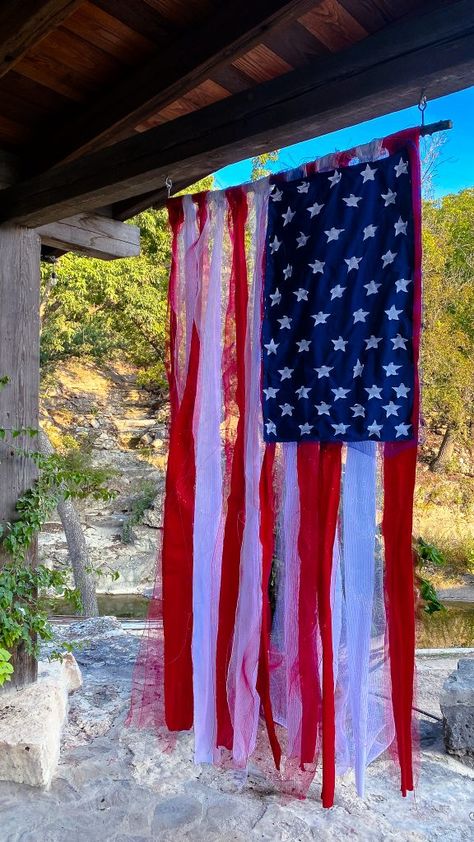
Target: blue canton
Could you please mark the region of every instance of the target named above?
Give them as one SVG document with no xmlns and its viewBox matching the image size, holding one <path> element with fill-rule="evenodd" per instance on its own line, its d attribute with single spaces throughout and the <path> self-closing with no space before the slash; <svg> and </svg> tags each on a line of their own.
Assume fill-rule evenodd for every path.
<svg viewBox="0 0 474 842">
<path fill-rule="evenodd" d="M 414 393 L 413 320 L 414 229 L 411 194 L 411 178 L 408 154 L 398 153 L 372 163 L 355 165 L 275 184 L 270 197 L 267 230 L 264 310 L 262 337 L 264 437 L 266 441 L 399 441 L 413 438 L 411 419 Z"/>
</svg>

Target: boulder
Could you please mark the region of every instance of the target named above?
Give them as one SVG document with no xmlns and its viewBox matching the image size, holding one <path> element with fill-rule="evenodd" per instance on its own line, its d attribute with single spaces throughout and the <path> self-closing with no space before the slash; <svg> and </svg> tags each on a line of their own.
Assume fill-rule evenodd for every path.
<svg viewBox="0 0 474 842">
<path fill-rule="evenodd" d="M 444 741 L 448 752 L 466 760 L 470 765 L 474 765 L 474 658 L 464 658 L 459 660 L 457 669 L 445 681 L 440 701 L 440 705 L 443 718 Z"/>
<path fill-rule="evenodd" d="M 80 670 L 73 656 L 68 652 L 61 662 L 40 662 L 38 666 L 38 681 L 19 690 L 12 690 L 3 694 L 0 698 L 0 780 L 11 781 L 41 787 L 49 787 L 59 761 L 61 733 L 67 716 L 68 694 L 79 688 L 82 683 Z"/>
</svg>

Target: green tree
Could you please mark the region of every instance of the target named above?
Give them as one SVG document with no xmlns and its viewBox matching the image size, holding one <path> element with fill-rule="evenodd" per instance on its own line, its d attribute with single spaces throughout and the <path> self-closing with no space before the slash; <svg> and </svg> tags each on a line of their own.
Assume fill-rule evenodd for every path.
<svg viewBox="0 0 474 842">
<path fill-rule="evenodd" d="M 444 198 L 439 202 L 425 202 L 423 238 L 424 252 L 424 331 L 422 347 L 423 405 L 428 424 L 443 431 L 443 443 L 432 465 L 433 470 L 442 470 L 451 459 L 456 441 L 465 435 L 472 426 L 474 415 L 474 286 L 473 282 L 474 256 L 474 189 L 470 188 Z"/>
<path fill-rule="evenodd" d="M 251 180 L 254 181 L 267 176 L 271 173 L 271 169 L 268 168 L 267 164 L 277 162 L 279 158 L 279 150 L 275 150 L 270 152 L 258 155 L 251 158 L 252 169 L 251 172 Z"/>
</svg>

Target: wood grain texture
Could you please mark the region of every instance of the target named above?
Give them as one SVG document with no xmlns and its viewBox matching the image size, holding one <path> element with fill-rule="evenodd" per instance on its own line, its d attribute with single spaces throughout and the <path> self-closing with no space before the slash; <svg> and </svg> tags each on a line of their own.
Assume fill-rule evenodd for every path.
<svg viewBox="0 0 474 842">
<path fill-rule="evenodd" d="M 257 83 L 267 81 L 275 78 L 293 69 L 284 59 L 264 44 L 259 44 L 251 50 L 233 61 L 234 66 L 249 76 Z"/>
<path fill-rule="evenodd" d="M 140 252 L 140 229 L 136 226 L 94 214 L 79 214 L 73 217 L 49 224 L 36 229 L 42 244 L 65 251 L 70 250 L 90 256 L 108 260 L 138 256 Z"/>
<path fill-rule="evenodd" d="M 305 27 L 332 52 L 336 52 L 342 50 L 365 37 L 368 33 L 346 9 L 335 0 L 324 0 L 320 4 L 299 18 L 299 22 Z"/>
<path fill-rule="evenodd" d="M 153 52 L 155 46 L 152 40 L 136 31 L 88 1 L 82 4 L 63 24 L 63 28 L 68 30 L 113 57 L 120 63 L 133 66 L 140 63 Z"/>
<path fill-rule="evenodd" d="M 271 72 L 280 73 L 289 69 L 289 65 L 264 46 L 254 55 L 247 52 L 261 40 L 262 35 L 292 19 L 313 4 L 315 0 L 253 0 L 252 4 L 242 6 L 241 0 L 229 0 L 211 19 L 187 32 L 176 41 L 170 40 L 167 49 L 162 49 L 132 73 L 126 75 L 120 83 L 96 99 L 87 109 L 81 110 L 71 122 L 57 128 L 55 135 L 38 156 L 38 149 L 32 149 L 30 159 L 32 168 L 37 170 L 79 153 L 89 151 L 130 135 L 137 126 L 189 93 L 211 77 L 214 71 L 225 66 L 238 56 L 247 53 L 242 72 L 252 78 L 269 78 Z M 182 111 L 189 109 L 189 103 L 184 102 Z"/>
<path fill-rule="evenodd" d="M 59 24 L 81 4 L 82 0 L 3 0 L 0 9 L 0 77 L 8 72 L 32 46 L 37 43 Z"/>
<path fill-rule="evenodd" d="M 38 225 L 82 211 L 100 207 L 162 189 L 165 176 L 170 175 L 175 183 L 190 183 L 232 161 L 348 126 L 417 103 L 421 87 L 426 87 L 430 96 L 437 96 L 466 87 L 474 82 L 474 8 L 470 0 L 458 0 L 448 8 L 395 23 L 339 54 L 329 55 L 305 67 L 213 105 L 78 160 L 56 167 L 48 172 L 0 193 L 0 219 L 11 219 L 30 225 Z"/>
<path fill-rule="evenodd" d="M 36 232 L 8 225 L 0 227 L 0 359 L 1 376 L 9 376 L 9 383 L 0 392 L 0 427 L 10 430 L 24 426 L 38 429 L 39 399 L 39 301 L 40 279 L 40 240 Z M 35 448 L 35 441 L 29 437 L 12 438 L 8 431 L 5 440 L 0 443 L 0 522 L 10 521 L 16 518 L 15 505 L 17 500 L 34 482 L 36 471 L 33 461 L 27 457 L 18 455 L 18 449 L 31 450 Z M 15 686 L 21 686 L 36 679 L 36 662 L 22 650 L 15 654 Z M 36 561 L 36 544 L 29 554 L 28 562 L 33 565 Z"/>
</svg>

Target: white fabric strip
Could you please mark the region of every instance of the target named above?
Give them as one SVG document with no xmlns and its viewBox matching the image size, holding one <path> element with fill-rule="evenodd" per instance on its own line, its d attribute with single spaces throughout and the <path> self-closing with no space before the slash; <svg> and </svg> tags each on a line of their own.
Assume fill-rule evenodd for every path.
<svg viewBox="0 0 474 842">
<path fill-rule="evenodd" d="M 195 762 L 211 762 L 215 759 L 216 731 L 215 686 L 217 624 L 223 535 L 221 522 L 222 502 L 221 422 L 222 410 L 222 394 L 221 359 L 222 355 L 221 280 L 223 257 L 223 237 L 226 203 L 224 193 L 217 193 L 208 205 L 214 236 L 206 300 L 204 301 L 201 323 L 201 348 L 196 407 L 198 416 L 194 418 L 196 449 L 196 481 L 193 546 L 194 559 L 193 582 L 193 630 L 192 647 L 194 706 Z"/>
<path fill-rule="evenodd" d="M 268 196 L 268 183 L 254 194 L 255 224 L 252 235 L 251 253 L 254 257 L 253 282 L 249 297 L 246 349 L 245 499 L 245 521 L 240 562 L 240 577 L 233 647 L 229 667 L 227 684 L 229 705 L 234 729 L 233 758 L 238 766 L 245 766 L 255 746 L 259 714 L 260 700 L 256 690 L 262 613 L 261 581 L 262 569 L 262 549 L 260 539 L 260 505 L 259 490 L 263 453 L 264 455 L 261 404 L 261 341 L 263 262 L 265 243 Z"/>
<path fill-rule="evenodd" d="M 354 741 L 354 760 L 356 784 L 359 795 L 364 796 L 365 772 L 367 761 L 367 753 L 369 694 L 369 670 L 375 566 L 374 562 L 376 523 L 376 445 L 373 441 L 348 444 L 344 480 L 343 503 L 343 540 L 347 633 L 347 648 L 349 683 L 349 695 Z"/>
</svg>

